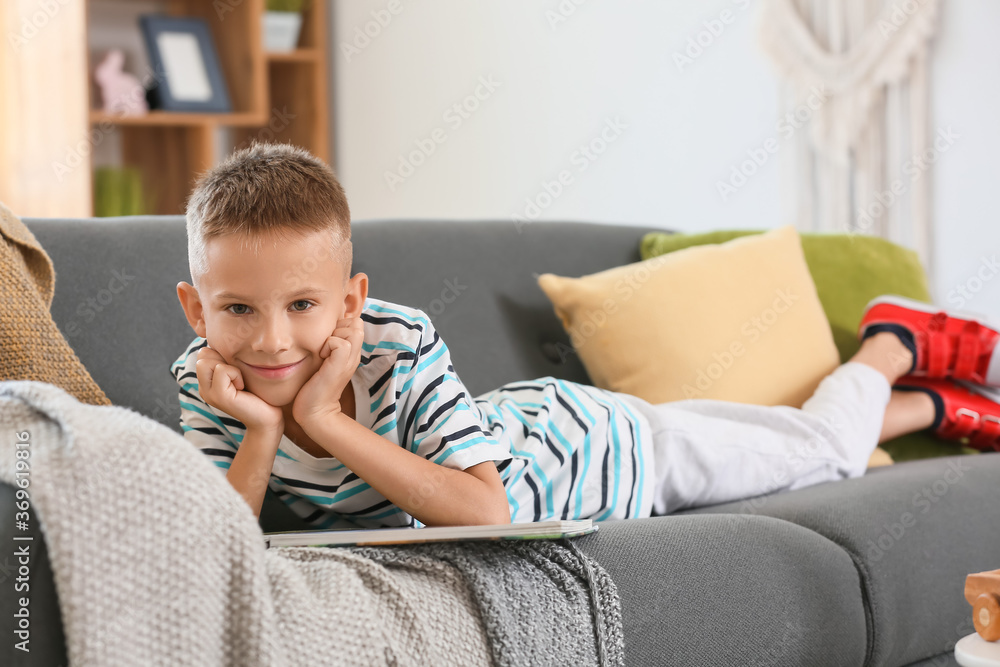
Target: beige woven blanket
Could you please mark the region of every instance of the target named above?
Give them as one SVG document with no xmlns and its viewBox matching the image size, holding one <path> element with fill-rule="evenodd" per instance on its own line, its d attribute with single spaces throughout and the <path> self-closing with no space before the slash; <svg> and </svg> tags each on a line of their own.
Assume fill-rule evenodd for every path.
<svg viewBox="0 0 1000 667">
<path fill-rule="evenodd" d="M 0 329 L 0 380 L 36 380 L 57 385 L 84 402 L 96 405 L 110 405 L 108 399 L 92 378 L 61 333 L 50 315 L 55 286 L 55 273 L 51 259 L 28 228 L 0 201 Z"/>
</svg>

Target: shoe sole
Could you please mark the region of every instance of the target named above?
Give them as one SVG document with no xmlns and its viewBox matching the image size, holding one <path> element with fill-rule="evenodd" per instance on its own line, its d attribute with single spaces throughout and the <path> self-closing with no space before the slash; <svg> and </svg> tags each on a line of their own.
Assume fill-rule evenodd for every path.
<svg viewBox="0 0 1000 667">
<path fill-rule="evenodd" d="M 967 389 L 968 390 L 996 403 L 1000 405 L 1000 387 L 976 384 L 965 380 L 953 380 L 954 383 Z"/>
</svg>

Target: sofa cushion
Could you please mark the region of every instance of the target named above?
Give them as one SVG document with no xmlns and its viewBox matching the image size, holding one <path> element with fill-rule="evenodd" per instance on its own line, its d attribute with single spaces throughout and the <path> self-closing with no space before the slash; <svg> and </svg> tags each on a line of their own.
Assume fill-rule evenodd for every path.
<svg viewBox="0 0 1000 667">
<path fill-rule="evenodd" d="M 764 516 L 709 515 L 696 517 L 675 516 L 600 522 L 598 532 L 574 539 L 573 543 L 599 562 L 615 581 L 621 600 L 625 641 L 626 666 L 695 665 L 862 665 L 866 644 L 867 622 L 858 572 L 848 554 L 825 538 L 794 524 Z"/>
<path fill-rule="evenodd" d="M 881 238 L 856 234 L 801 233 L 800 238 L 805 260 L 815 284 L 818 296 L 828 320 L 842 362 L 847 361 L 860 347 L 857 334 L 864 306 L 874 297 L 884 294 L 895 294 L 931 303 L 927 278 L 916 252 Z M 682 234 L 651 232 L 645 235 L 640 244 L 640 257 L 648 259 L 690 247 L 724 243 L 737 238 L 761 234 L 762 230 L 724 230 L 699 234 Z"/>
<path fill-rule="evenodd" d="M 693 398 L 714 399 L 761 405 L 801 406 L 813 393 L 822 379 L 840 365 L 836 347 L 806 264 L 796 229 L 788 225 L 763 234 L 719 244 L 696 247 L 575 279 L 547 273 L 539 277 L 539 286 L 546 292 L 596 386 L 636 396 L 654 404 Z"/>
<path fill-rule="evenodd" d="M 956 641 L 972 631 L 971 607 L 964 597 L 965 576 L 999 567 L 1000 535 L 993 520 L 1000 505 L 1000 452 L 970 455 L 912 461 L 870 470 L 862 477 L 815 485 L 799 490 L 678 512 L 670 516 L 720 513 L 776 517 L 809 528 L 845 549 L 854 561 L 860 574 L 866 608 L 871 619 L 870 644 L 865 664 L 902 665 L 926 659 L 954 647 Z"/>
</svg>

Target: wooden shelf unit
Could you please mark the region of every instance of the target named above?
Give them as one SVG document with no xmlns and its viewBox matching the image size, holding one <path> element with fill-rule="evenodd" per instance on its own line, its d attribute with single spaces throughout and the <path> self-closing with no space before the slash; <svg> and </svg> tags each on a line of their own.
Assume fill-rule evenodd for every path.
<svg viewBox="0 0 1000 667">
<path fill-rule="evenodd" d="M 331 159 L 328 84 L 328 38 L 329 24 L 327 0 L 312 0 L 303 14 L 303 21 L 298 48 L 288 53 L 265 53 L 270 106 L 267 111 L 267 118 L 258 124 L 242 125 L 234 129 L 234 143 L 236 147 L 244 146 L 254 139 L 267 139 L 273 135 L 278 142 L 289 142 L 307 149 L 319 158 L 329 163 Z"/>
<path fill-rule="evenodd" d="M 225 157 L 215 154 L 219 129 L 233 128 L 233 148 L 241 148 L 253 140 L 291 143 L 305 148 L 325 161 L 330 160 L 327 44 L 328 25 L 327 0 L 312 0 L 304 14 L 298 49 L 288 53 L 266 53 L 263 47 L 262 22 L 266 0 L 167 0 L 167 13 L 176 16 L 200 16 L 210 26 L 225 78 L 233 109 L 230 113 L 186 113 L 155 110 L 144 116 L 125 117 L 101 112 L 99 100 L 90 100 L 89 122 L 91 129 L 115 127 L 122 133 L 122 165 L 138 167 L 143 177 L 143 190 L 154 214 L 181 214 L 196 177 Z M 87 0 L 88 4 L 122 0 Z M 93 72 L 94 63 L 90 62 L 86 71 Z"/>
</svg>

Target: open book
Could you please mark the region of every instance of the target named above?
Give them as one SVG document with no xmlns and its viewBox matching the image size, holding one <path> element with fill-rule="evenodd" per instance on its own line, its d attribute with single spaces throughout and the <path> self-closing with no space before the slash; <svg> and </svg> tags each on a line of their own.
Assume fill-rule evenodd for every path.
<svg viewBox="0 0 1000 667">
<path fill-rule="evenodd" d="M 446 526 L 415 528 L 395 528 L 352 530 L 287 531 L 264 533 L 265 547 L 292 546 L 323 546 L 378 545 L 430 542 L 474 540 L 549 539 L 578 536 L 595 532 L 599 528 L 589 519 L 577 520 L 560 520 L 526 523 L 467 526 Z"/>
</svg>

